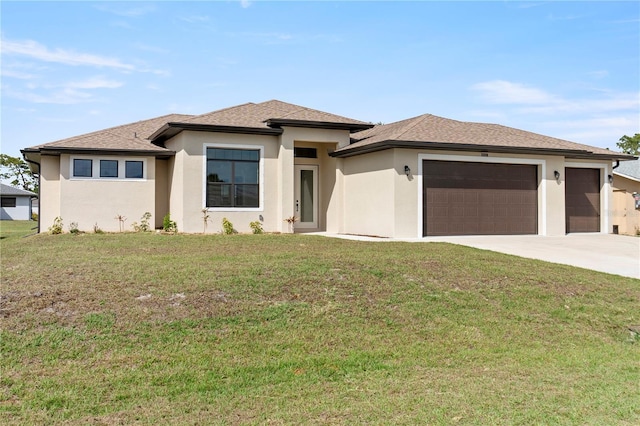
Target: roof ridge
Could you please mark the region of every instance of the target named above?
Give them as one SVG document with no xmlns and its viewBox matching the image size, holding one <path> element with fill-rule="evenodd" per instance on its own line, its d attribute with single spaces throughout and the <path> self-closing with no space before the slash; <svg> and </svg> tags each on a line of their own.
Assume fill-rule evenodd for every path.
<svg viewBox="0 0 640 426">
<path fill-rule="evenodd" d="M 242 104 L 241 104 L 224 108 L 212 111 L 207 112 L 202 114 L 194 115 L 190 115 L 189 119 L 187 120 L 192 120 L 196 119 L 200 117 L 207 116 L 216 113 L 218 113 L 242 107 L 249 105 L 258 105 L 252 102 L 247 102 Z"/>
<path fill-rule="evenodd" d="M 391 138 L 395 139 L 399 139 L 400 137 L 408 132 L 426 119 L 432 115 L 430 114 L 422 114 L 422 115 L 407 119 L 406 121 L 412 121 L 405 126 L 402 126 L 398 132 L 393 133 Z"/>
</svg>

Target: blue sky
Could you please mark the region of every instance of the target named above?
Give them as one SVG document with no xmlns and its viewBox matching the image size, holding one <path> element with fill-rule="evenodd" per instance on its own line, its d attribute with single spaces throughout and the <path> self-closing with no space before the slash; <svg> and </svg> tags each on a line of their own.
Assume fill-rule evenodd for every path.
<svg viewBox="0 0 640 426">
<path fill-rule="evenodd" d="M 1 2 L 2 153 L 17 156 L 22 148 L 109 127 L 171 113 L 199 114 L 239 104 L 277 99 L 366 121 L 387 123 L 427 113 L 459 120 L 497 123 L 613 150 L 620 136 L 640 133 L 640 3 L 634 1 L 542 2 L 507 1 L 495 2 L 269 2 L 258 1 L 174 2 Z"/>
</svg>

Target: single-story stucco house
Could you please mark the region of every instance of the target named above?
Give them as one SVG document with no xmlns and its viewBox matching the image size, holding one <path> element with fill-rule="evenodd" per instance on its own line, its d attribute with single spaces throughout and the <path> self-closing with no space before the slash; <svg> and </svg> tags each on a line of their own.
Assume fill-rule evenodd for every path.
<svg viewBox="0 0 640 426">
<path fill-rule="evenodd" d="M 409 238 L 437 235 L 483 234 L 524 234 L 557 235 L 574 232 L 612 233 L 611 209 L 612 191 L 610 180 L 613 162 L 635 157 L 499 125 L 456 121 L 427 114 L 390 124 L 377 125 L 275 100 L 259 103 L 248 103 L 200 115 L 168 115 L 27 148 L 21 153 L 40 177 L 40 208 L 41 230 L 46 230 L 58 216 L 67 224 L 76 222 L 80 230 L 91 230 L 95 224 L 106 232 L 119 230 L 118 215 L 127 217 L 128 225 L 150 212 L 156 227 L 160 227 L 167 212 L 182 233 L 203 232 L 203 209 L 209 216 L 208 232 L 220 232 L 222 218 L 230 220 L 239 232 L 250 232 L 250 222 L 260 221 L 266 232 L 292 232 L 287 219 L 296 217 L 294 232 L 321 231 L 386 237 Z"/>
<path fill-rule="evenodd" d="M 38 195 L 33 192 L 28 191 L 8 185 L 0 183 L 0 198 L 1 202 L 0 215 L 0 220 L 31 220 L 32 216 L 32 199 Z"/>
<path fill-rule="evenodd" d="M 613 221 L 614 231 L 621 234 L 636 235 L 640 233 L 640 160 L 624 161 L 615 166 L 613 172 Z"/>
</svg>

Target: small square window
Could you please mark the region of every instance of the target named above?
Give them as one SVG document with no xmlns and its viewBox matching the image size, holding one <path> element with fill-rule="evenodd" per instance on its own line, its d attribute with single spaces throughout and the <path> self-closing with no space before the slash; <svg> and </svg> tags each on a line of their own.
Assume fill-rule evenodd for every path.
<svg viewBox="0 0 640 426">
<path fill-rule="evenodd" d="M 125 161 L 125 178 L 134 178 L 143 179 L 143 161 Z"/>
<path fill-rule="evenodd" d="M 118 178 L 118 160 L 100 160 L 100 177 L 111 177 Z"/>
<path fill-rule="evenodd" d="M 74 159 L 73 176 L 76 177 L 92 177 L 92 159 Z"/>
<path fill-rule="evenodd" d="M 17 206 L 17 198 L 15 197 L 2 197 L 1 200 L 1 207 L 12 208 Z"/>
</svg>

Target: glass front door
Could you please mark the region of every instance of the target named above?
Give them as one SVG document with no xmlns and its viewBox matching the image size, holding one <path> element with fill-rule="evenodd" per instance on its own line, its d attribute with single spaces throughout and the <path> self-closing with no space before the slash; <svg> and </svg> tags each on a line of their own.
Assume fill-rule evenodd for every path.
<svg viewBox="0 0 640 426">
<path fill-rule="evenodd" d="M 312 229 L 318 227 L 317 213 L 318 195 L 317 172 L 317 166 L 309 165 L 297 165 L 295 168 L 295 199 L 294 212 L 298 220 L 295 225 L 295 228 L 302 229 Z"/>
</svg>

